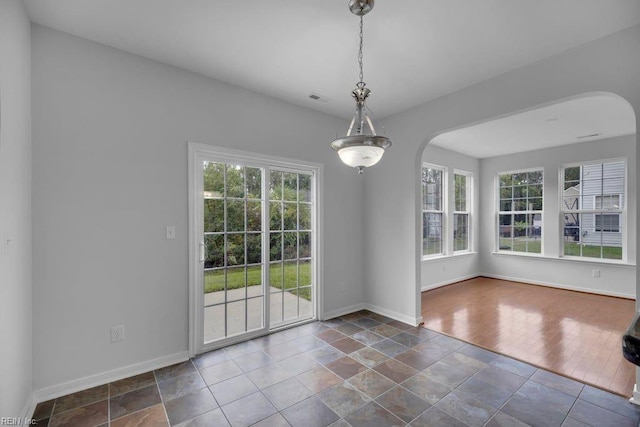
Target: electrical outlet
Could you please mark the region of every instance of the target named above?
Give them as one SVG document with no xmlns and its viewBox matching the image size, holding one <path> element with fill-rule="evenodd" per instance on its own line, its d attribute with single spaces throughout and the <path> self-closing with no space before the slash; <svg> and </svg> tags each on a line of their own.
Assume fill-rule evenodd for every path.
<svg viewBox="0 0 640 427">
<path fill-rule="evenodd" d="M 600 278 L 600 270 L 598 269 L 593 269 L 592 272 L 592 278 Z"/>
<path fill-rule="evenodd" d="M 124 325 L 120 325 L 118 326 L 113 326 L 111 329 L 111 343 L 120 342 L 120 341 L 124 341 L 125 337 L 124 332 L 125 332 L 124 327 L 125 329 Z"/>
</svg>

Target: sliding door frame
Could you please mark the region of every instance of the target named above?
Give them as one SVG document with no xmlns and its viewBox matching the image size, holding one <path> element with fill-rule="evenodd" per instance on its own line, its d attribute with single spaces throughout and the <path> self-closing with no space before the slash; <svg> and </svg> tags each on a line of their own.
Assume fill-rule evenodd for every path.
<svg viewBox="0 0 640 427">
<path fill-rule="evenodd" d="M 208 145 L 188 142 L 188 168 L 189 256 L 189 353 L 190 357 L 203 352 L 269 333 L 269 294 L 269 283 L 263 283 L 264 298 L 265 322 L 263 329 L 208 344 L 204 343 L 204 330 L 203 313 L 204 297 L 201 287 L 203 270 L 200 264 L 201 255 L 200 241 L 202 237 L 197 234 L 201 231 L 200 220 L 200 209 L 196 208 L 202 187 L 198 175 L 203 161 L 210 161 L 214 158 L 221 162 L 241 164 L 253 167 L 264 168 L 263 196 L 268 195 L 263 201 L 267 214 L 263 215 L 263 233 L 269 234 L 268 210 L 269 204 L 268 189 L 269 183 L 268 179 L 271 168 L 281 168 L 293 171 L 312 172 L 315 183 L 312 199 L 315 213 L 312 217 L 312 225 L 315 237 L 312 241 L 312 253 L 314 258 L 312 275 L 314 287 L 312 320 L 320 318 L 323 312 L 322 249 L 322 194 L 323 182 L 321 164 Z M 268 271 L 270 265 L 268 246 L 263 245 L 263 264 Z"/>
</svg>

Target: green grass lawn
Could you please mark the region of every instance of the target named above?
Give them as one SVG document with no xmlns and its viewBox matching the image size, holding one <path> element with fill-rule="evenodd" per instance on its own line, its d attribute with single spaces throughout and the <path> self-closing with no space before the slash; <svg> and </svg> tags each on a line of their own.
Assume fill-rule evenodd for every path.
<svg viewBox="0 0 640 427">
<path fill-rule="evenodd" d="M 516 238 L 512 240 L 511 238 L 500 238 L 499 245 L 499 250 L 510 250 L 515 252 L 536 253 L 541 253 L 541 239 L 536 239 Z"/>
<path fill-rule="evenodd" d="M 299 262 L 299 278 L 296 263 L 285 263 L 283 269 L 281 264 L 270 264 L 270 278 L 271 286 L 280 289 L 284 288 L 287 291 L 295 295 L 299 295 L 307 300 L 311 300 L 311 266 L 310 262 Z M 206 271 L 204 277 L 204 292 L 207 293 L 224 290 L 225 276 L 224 270 L 215 270 L 213 271 Z M 227 289 L 238 289 L 245 286 L 245 272 L 244 268 L 227 269 Z M 246 283 L 247 286 L 261 286 L 262 280 L 261 266 L 251 266 L 247 268 Z M 302 285 L 298 291 L 297 285 L 298 281 Z"/>
<path fill-rule="evenodd" d="M 572 242 L 564 242 L 564 254 L 568 256 L 581 256 L 586 257 L 601 258 L 601 250 L 600 246 L 582 245 Z M 622 247 L 604 246 L 602 248 L 602 258 L 609 259 L 622 259 Z M 582 256 L 580 251 L 582 248 Z"/>
<path fill-rule="evenodd" d="M 516 252 L 541 253 L 541 243 L 540 239 L 536 240 L 529 240 L 528 245 L 526 239 L 522 238 L 517 238 L 513 240 L 506 238 L 500 238 L 500 250 L 512 250 Z M 587 245 L 583 246 L 578 243 L 570 242 L 564 242 L 564 255 L 569 256 L 579 256 L 595 258 L 601 258 L 600 250 L 600 246 L 595 246 Z M 622 247 L 604 246 L 602 249 L 602 258 L 607 259 L 622 259 Z"/>
</svg>

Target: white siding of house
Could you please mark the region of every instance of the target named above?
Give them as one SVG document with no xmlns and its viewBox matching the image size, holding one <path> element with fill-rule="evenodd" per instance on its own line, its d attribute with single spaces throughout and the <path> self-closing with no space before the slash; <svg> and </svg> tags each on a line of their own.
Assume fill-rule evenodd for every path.
<svg viewBox="0 0 640 427">
<path fill-rule="evenodd" d="M 596 209 L 596 196 L 618 195 L 620 198 L 620 203 L 621 209 L 624 205 L 625 179 L 625 164 L 622 160 L 618 162 L 605 163 L 603 168 L 601 164 L 584 165 L 582 169 L 582 204 L 581 209 Z M 595 229 L 595 222 L 596 214 L 583 214 L 582 219 L 582 242 L 587 245 L 622 246 L 622 237 L 624 230 L 624 221 L 622 215 L 620 219 L 620 231 L 616 232 L 600 232 Z"/>
</svg>

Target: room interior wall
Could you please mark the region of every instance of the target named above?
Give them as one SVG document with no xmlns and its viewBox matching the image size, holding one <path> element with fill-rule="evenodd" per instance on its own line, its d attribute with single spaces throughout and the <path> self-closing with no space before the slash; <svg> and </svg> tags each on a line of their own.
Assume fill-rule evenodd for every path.
<svg viewBox="0 0 640 427">
<path fill-rule="evenodd" d="M 32 314 L 31 237 L 31 96 L 30 64 L 31 60 L 30 24 L 21 0 L 7 0 L 0 2 L 0 301 L 2 305 L 0 311 L 0 417 L 24 417 L 29 415 L 32 393 Z"/>
<path fill-rule="evenodd" d="M 362 304 L 364 296 L 363 221 L 363 177 L 341 163 L 328 144 L 348 124 L 344 121 L 231 86 L 195 74 L 33 24 L 33 171 L 34 297 L 34 386 L 39 397 L 49 397 L 135 370 L 184 358 L 188 347 L 188 264 L 187 145 L 188 141 L 319 163 L 323 164 L 322 255 L 325 314 L 340 313 Z M 108 332 L 113 325 L 125 325 L 125 341 L 111 345 Z M 165 240 L 165 226 L 176 226 L 176 239 Z"/>
<path fill-rule="evenodd" d="M 398 114 L 385 120 L 386 134 L 395 142 L 382 161 L 368 172 L 365 188 L 365 252 L 366 266 L 365 275 L 367 303 L 420 321 L 420 294 L 422 273 L 420 219 L 420 172 L 423 149 L 433 137 L 446 131 L 497 118 L 585 93 L 602 91 L 614 93 L 628 100 L 638 116 L 640 109 L 640 83 L 637 77 L 640 73 L 640 25 L 630 28 L 477 84 Z"/>
<path fill-rule="evenodd" d="M 454 192 L 453 175 L 456 170 L 472 173 L 473 190 L 470 195 L 472 203 L 470 229 L 470 240 L 471 244 L 469 252 L 454 254 L 448 253 L 447 256 L 437 256 L 429 258 L 423 258 L 421 264 L 421 291 L 432 289 L 476 276 L 480 270 L 478 249 L 480 244 L 479 235 L 479 220 L 480 216 L 479 203 L 479 193 L 480 163 L 478 159 L 437 146 L 427 145 L 422 155 L 422 161 L 444 167 L 448 169 L 447 201 L 449 213 L 454 211 Z M 447 233 L 450 239 L 452 235 L 451 227 Z M 448 219 L 451 225 L 452 214 Z"/>
<path fill-rule="evenodd" d="M 480 270 L 485 276 L 502 278 L 622 297 L 635 298 L 636 264 L 636 153 L 636 135 L 619 137 L 485 159 L 481 160 L 480 198 L 484 201 L 480 213 Z M 560 258 L 560 251 L 562 238 L 559 210 L 559 169 L 563 164 L 625 157 L 627 161 L 627 226 L 628 230 L 627 259 L 625 265 L 615 264 L 588 259 L 578 261 Z M 495 177 L 501 172 L 540 167 L 544 169 L 543 218 L 543 247 L 544 257 L 497 253 L 495 245 L 496 227 L 495 204 L 496 196 Z M 593 270 L 599 271 L 600 277 L 593 277 Z"/>
</svg>

